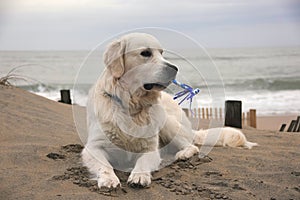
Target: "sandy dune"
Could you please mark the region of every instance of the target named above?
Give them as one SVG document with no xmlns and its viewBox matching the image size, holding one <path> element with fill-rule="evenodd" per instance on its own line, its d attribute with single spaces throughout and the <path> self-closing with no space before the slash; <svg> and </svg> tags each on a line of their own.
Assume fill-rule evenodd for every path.
<svg viewBox="0 0 300 200">
<path fill-rule="evenodd" d="M 153 174 L 154 180 L 150 187 L 145 189 L 131 188 L 126 185 L 127 173 L 118 172 L 123 188 L 115 191 L 109 191 L 105 189 L 100 190 L 95 187 L 95 181 L 88 180 L 88 173 L 80 164 L 80 152 L 82 145 L 76 130 L 74 123 L 71 106 L 57 103 L 16 88 L 0 86 L 0 193 L 0 199 L 109 199 L 113 196 L 122 199 L 249 199 L 300 199 L 300 135 L 295 133 L 280 133 L 273 131 L 262 131 L 250 128 L 242 130 L 250 140 L 261 145 L 251 150 L 227 148 L 214 148 L 207 158 L 200 159 L 196 156 L 189 160 L 175 163 Z"/>
</svg>

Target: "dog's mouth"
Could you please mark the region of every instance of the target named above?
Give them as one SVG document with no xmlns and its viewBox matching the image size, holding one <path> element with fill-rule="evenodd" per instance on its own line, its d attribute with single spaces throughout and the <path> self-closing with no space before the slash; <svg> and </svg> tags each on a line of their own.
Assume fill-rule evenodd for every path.
<svg viewBox="0 0 300 200">
<path fill-rule="evenodd" d="M 168 87 L 168 85 L 172 82 L 167 82 L 169 83 L 148 83 L 143 85 L 144 89 L 149 91 L 150 90 L 163 90 Z"/>
</svg>

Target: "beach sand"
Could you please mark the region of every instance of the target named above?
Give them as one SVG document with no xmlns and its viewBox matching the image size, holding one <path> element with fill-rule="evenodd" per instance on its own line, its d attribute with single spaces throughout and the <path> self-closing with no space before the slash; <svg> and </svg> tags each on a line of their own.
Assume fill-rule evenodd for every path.
<svg viewBox="0 0 300 200">
<path fill-rule="evenodd" d="M 296 133 L 280 133 L 276 131 L 264 130 L 259 130 L 247 127 L 242 130 L 250 141 L 259 143 L 261 145 L 250 150 L 219 147 L 212 150 L 206 158 L 200 159 L 196 156 L 185 162 L 181 161 L 164 168 L 153 174 L 153 181 L 150 187 L 142 189 L 129 187 L 126 185 L 127 173 L 118 172 L 123 187 L 116 190 L 97 189 L 95 181 L 89 181 L 86 169 L 80 165 L 80 152 L 82 148 L 82 144 L 75 127 L 72 112 L 72 106 L 58 103 L 13 87 L 0 86 L 0 166 L 0 199 L 110 199 L 114 197 L 118 199 L 246 199 L 300 199 L 300 135 Z"/>
<path fill-rule="evenodd" d="M 295 115 L 287 115 L 283 116 L 279 115 L 280 116 L 261 116 L 257 117 L 257 129 L 264 130 L 270 130 L 279 131 L 282 124 L 286 124 L 285 131 L 287 131 L 290 124 L 292 120 L 296 120 L 297 118 L 297 116 Z"/>
</svg>

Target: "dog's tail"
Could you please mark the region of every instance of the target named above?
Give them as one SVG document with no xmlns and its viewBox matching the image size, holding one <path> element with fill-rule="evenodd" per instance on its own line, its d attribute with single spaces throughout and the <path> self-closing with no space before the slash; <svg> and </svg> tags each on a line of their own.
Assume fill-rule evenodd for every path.
<svg viewBox="0 0 300 200">
<path fill-rule="evenodd" d="M 252 149 L 252 147 L 256 146 L 260 146 L 256 143 L 251 142 L 247 141 L 246 141 L 244 145 L 245 148 Z"/>
</svg>

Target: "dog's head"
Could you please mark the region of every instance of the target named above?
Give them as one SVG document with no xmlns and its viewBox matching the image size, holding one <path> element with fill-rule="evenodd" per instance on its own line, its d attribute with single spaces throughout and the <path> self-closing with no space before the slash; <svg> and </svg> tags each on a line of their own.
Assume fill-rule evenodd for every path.
<svg viewBox="0 0 300 200">
<path fill-rule="evenodd" d="M 166 88 L 176 76 L 178 70 L 176 66 L 163 58 L 162 54 L 163 50 L 158 40 L 149 34 L 141 33 L 132 33 L 122 37 L 119 39 L 111 43 L 104 54 L 104 62 L 111 75 L 114 79 L 122 81 L 131 90 L 142 89 L 147 91 L 154 90 L 162 90 Z"/>
</svg>

